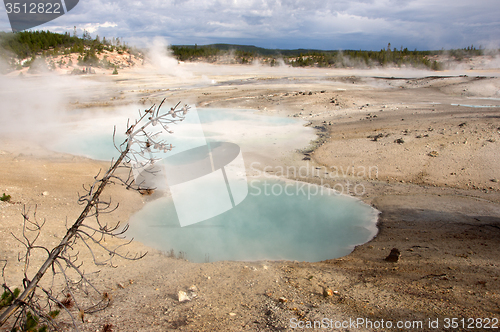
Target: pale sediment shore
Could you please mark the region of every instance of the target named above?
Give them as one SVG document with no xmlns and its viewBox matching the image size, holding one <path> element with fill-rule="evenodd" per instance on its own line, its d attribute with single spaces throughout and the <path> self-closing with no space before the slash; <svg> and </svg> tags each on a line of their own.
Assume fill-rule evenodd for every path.
<svg viewBox="0 0 500 332">
<path fill-rule="evenodd" d="M 498 238 L 500 225 L 500 117 L 498 108 L 474 108 L 453 105 L 499 105 L 500 78 L 494 74 L 464 72 L 467 76 L 436 77 L 419 71 L 417 76 L 400 72 L 401 79 L 363 72 L 336 74 L 334 70 L 240 73 L 236 72 L 209 76 L 216 84 L 198 84 L 192 77 L 181 81 L 179 89 L 174 89 L 175 79 L 164 81 L 134 71 L 105 83 L 111 96 L 105 100 L 110 108 L 140 100 L 146 104 L 161 97 L 193 103 L 200 107 L 247 108 L 269 115 L 288 116 L 309 121 L 320 136 L 311 147 L 285 146 L 286 153 L 270 155 L 256 151 L 247 157 L 275 171 L 278 166 L 309 166 L 318 172 L 291 178 L 345 190 L 358 185 L 358 192 L 348 192 L 380 211 L 378 235 L 346 257 L 315 263 L 281 261 L 275 262 L 221 262 L 196 264 L 170 257 L 153 250 L 142 260 L 133 262 L 118 260 L 116 268 L 107 268 L 90 278 L 99 286 L 112 294 L 113 302 L 107 310 L 86 317 L 83 330 L 96 331 L 109 322 L 118 331 L 182 330 L 187 331 L 261 331 L 292 330 L 293 322 L 328 319 L 341 322 L 359 318 L 373 321 L 422 322 L 424 331 L 429 321 L 439 319 L 439 330 L 445 330 L 445 318 L 500 318 Z M 12 196 L 13 204 L 1 202 L 0 209 L 1 255 L 8 259 L 6 278 L 9 285 L 21 285 L 22 265 L 15 259 L 22 246 L 9 234 L 22 232 L 22 206 L 37 207 L 37 215 L 48 220 L 39 242 L 51 246 L 64 234 L 66 216 L 71 223 L 80 211 L 76 193 L 82 184 L 91 183 L 100 168 L 106 168 L 110 164 L 48 151 L 15 139 L 2 138 L 0 190 Z M 121 206 L 109 219 L 125 221 L 149 199 L 115 186 L 107 194 Z M 177 292 L 193 285 L 197 286 L 197 297 L 182 303 L 177 302 Z M 401 256 L 396 264 L 384 260 L 393 247 L 399 249 Z M 102 105 L 103 99 L 77 101 L 80 106 Z M 149 249 L 140 243 L 132 243 L 131 251 L 144 251 Z M 322 296 L 325 287 L 335 291 L 333 296 Z M 85 261 L 86 271 L 98 270 Z M 90 255 L 82 251 L 81 258 L 89 261 Z M 44 257 L 34 256 L 32 266 Z M 360 325 L 359 330 L 371 330 L 370 326 Z"/>
</svg>

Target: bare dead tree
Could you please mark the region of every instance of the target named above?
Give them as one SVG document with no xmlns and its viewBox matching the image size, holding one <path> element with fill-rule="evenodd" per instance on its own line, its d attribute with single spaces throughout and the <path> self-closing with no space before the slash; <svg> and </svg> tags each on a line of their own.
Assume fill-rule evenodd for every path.
<svg viewBox="0 0 500 332">
<path fill-rule="evenodd" d="M 119 145 L 114 144 L 120 154 L 117 160 L 112 160 L 109 168 L 102 176 L 98 173 L 93 184 L 88 187 L 78 201 L 84 208 L 80 215 L 67 231 L 58 245 L 51 249 L 36 244 L 45 221 L 37 220 L 36 209 L 32 213 L 25 207 L 23 212 L 24 224 L 22 235 L 15 238 L 25 246 L 25 254 L 18 259 L 24 263 L 23 289 L 17 294 L 6 285 L 4 272 L 7 261 L 3 261 L 2 274 L 4 281 L 3 285 L 8 303 L 0 312 L 0 326 L 5 325 L 9 318 L 14 317 L 13 327 L 26 328 L 23 324 L 30 320 L 41 321 L 51 329 L 60 329 L 53 319 L 60 309 L 66 311 L 71 318 L 74 329 L 78 330 L 76 319 L 69 309 L 73 304 L 78 311 L 78 316 L 82 321 L 85 314 L 95 312 L 106 308 L 110 300 L 109 294 L 100 291 L 91 283 L 81 267 L 77 251 L 73 249 L 77 243 L 84 245 L 92 255 L 94 265 L 113 265 L 113 258 L 118 257 L 131 260 L 141 259 L 145 254 L 122 253 L 121 248 L 127 245 L 131 240 L 112 249 L 103 243 L 106 237 L 120 237 L 128 230 L 128 224 L 122 227 L 118 221 L 113 226 L 101 221 L 100 216 L 117 210 L 118 204 L 114 205 L 109 201 L 101 199 L 101 195 L 107 184 L 118 183 L 144 194 L 154 189 L 139 182 L 134 175 L 138 171 L 155 172 L 153 165 L 159 160 L 158 155 L 172 150 L 173 146 L 160 137 L 162 132 L 172 133 L 170 125 L 183 120 L 189 108 L 187 105 L 179 109 L 180 102 L 167 112 L 161 114 L 161 108 L 165 101 L 165 98 L 158 106 L 154 105 L 150 108 L 139 112 L 139 117 L 133 123 L 127 122 L 126 139 Z M 62 276 L 64 282 L 65 298 L 59 299 L 53 294 L 52 287 L 44 288 L 39 283 L 50 268 L 53 284 L 56 276 Z M 100 300 L 85 308 L 81 306 L 74 291 L 76 285 L 84 286 L 100 295 Z M 28 270 L 32 253 L 40 250 L 46 253 L 47 257 L 34 276 L 29 279 Z M 107 252 L 109 256 L 106 260 L 99 261 L 94 254 L 95 246 Z M 119 168 L 126 168 L 125 176 L 115 175 Z M 70 278 L 70 272 L 77 275 L 79 279 L 75 281 Z M 160 128 L 157 132 L 152 132 L 153 127 Z M 115 142 L 116 127 L 112 137 Z"/>
</svg>

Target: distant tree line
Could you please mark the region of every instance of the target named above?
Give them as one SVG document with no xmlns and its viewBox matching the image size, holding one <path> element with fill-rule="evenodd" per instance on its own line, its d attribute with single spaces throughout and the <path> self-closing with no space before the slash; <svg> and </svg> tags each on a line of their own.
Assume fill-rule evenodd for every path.
<svg viewBox="0 0 500 332">
<path fill-rule="evenodd" d="M 424 67 L 434 70 L 442 70 L 442 64 L 435 60 L 431 60 L 432 56 L 447 54 L 458 61 L 468 57 L 480 55 L 484 53 L 482 49 L 477 49 L 472 45 L 462 49 L 451 50 L 427 51 L 409 50 L 402 47 L 398 50 L 389 43 L 387 48 L 377 51 L 355 50 L 347 50 L 341 51 L 337 50 L 327 51 L 301 49 L 289 50 L 266 49 L 253 46 L 224 44 L 214 44 L 202 46 L 192 45 L 171 46 L 172 54 L 180 61 L 192 61 L 196 60 L 213 61 L 219 56 L 233 54 L 235 63 L 249 63 L 257 59 L 272 66 L 277 64 L 279 59 L 283 59 L 284 63 L 296 67 L 334 67 L 338 68 L 353 67 L 398 66 Z"/>
<path fill-rule="evenodd" d="M 200 46 L 196 45 L 178 45 L 169 46 L 173 54 L 179 61 L 195 61 L 200 60 L 213 62 L 224 56 L 230 56 L 231 62 L 244 64 L 251 63 L 257 59 L 261 62 L 273 66 L 281 62 L 296 67 L 331 67 L 340 68 L 351 67 L 400 66 L 424 67 L 436 70 L 442 70 L 442 64 L 431 58 L 437 55 L 446 54 L 459 61 L 472 56 L 482 55 L 484 52 L 481 48 L 477 49 L 472 45 L 462 49 L 431 51 L 411 51 L 402 47 L 398 50 L 389 43 L 387 47 L 378 51 L 354 50 L 337 50 L 327 51 L 308 49 L 284 50 L 263 48 L 245 45 L 223 44 L 215 44 Z M 69 32 L 62 34 L 47 31 L 28 31 L 13 33 L 0 32 L 0 57 L 6 58 L 12 67 L 20 67 L 19 61 L 23 59 L 23 66 L 30 66 L 37 56 L 56 56 L 62 54 L 78 53 L 78 65 L 95 66 L 110 68 L 115 67 L 105 58 L 100 61 L 98 55 L 105 51 L 116 51 L 120 54 L 126 52 L 141 57 L 139 50 L 129 47 L 118 38 L 107 39 L 98 37 L 92 38 L 89 32 L 84 31 L 81 37 L 76 36 L 76 28 L 71 36 Z"/>
<path fill-rule="evenodd" d="M 439 70 L 439 65 L 436 61 L 432 61 L 428 59 L 432 52 L 430 51 L 409 51 L 407 48 L 398 50 L 396 48 L 392 49 L 388 48 L 377 51 L 350 50 L 340 51 L 331 51 L 302 53 L 297 56 L 289 56 L 284 59 L 285 62 L 293 66 L 299 66 L 336 67 L 340 68 L 351 67 L 395 66 L 410 66 L 415 67 L 422 66 L 434 69 Z"/>
<path fill-rule="evenodd" d="M 193 60 L 197 58 L 201 58 L 208 59 L 216 56 L 222 54 L 221 50 L 211 46 L 205 46 L 199 47 L 196 45 L 192 46 L 171 46 L 170 48 L 173 54 L 178 60 L 182 61 Z"/>
</svg>

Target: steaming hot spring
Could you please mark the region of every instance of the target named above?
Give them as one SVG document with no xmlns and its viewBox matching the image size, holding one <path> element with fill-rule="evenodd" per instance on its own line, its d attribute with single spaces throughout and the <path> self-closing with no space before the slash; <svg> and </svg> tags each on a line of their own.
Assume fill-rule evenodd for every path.
<svg viewBox="0 0 500 332">
<path fill-rule="evenodd" d="M 312 262 L 344 256 L 353 250 L 354 246 L 368 241 L 375 236 L 378 211 L 354 198 L 324 187 L 280 178 L 261 171 L 266 165 L 261 161 L 270 156 L 279 156 L 307 146 L 315 136 L 313 130 L 296 119 L 259 115 L 252 111 L 237 109 L 198 109 L 188 113 L 185 121 L 172 126 L 173 134 L 165 137 L 174 147 L 169 156 L 174 157 L 201 145 L 213 146 L 227 142 L 241 149 L 245 193 L 235 203 L 236 193 L 229 191 L 233 199 L 228 207 L 203 206 L 204 201 L 211 198 L 210 190 L 200 194 L 196 188 L 180 207 L 167 183 L 172 184 L 172 179 L 155 183 L 157 199 L 152 200 L 130 218 L 126 236 L 166 252 L 172 252 L 194 262 L 201 262 L 225 260 L 295 260 Z M 111 115 L 107 112 L 101 112 L 98 120 L 94 116 L 86 121 L 81 120 L 81 111 L 78 121 L 64 125 L 71 130 L 59 140 L 50 143 L 51 149 L 101 160 L 110 160 L 118 155 L 112 143 L 113 125 L 122 123 L 124 118 L 133 118 L 138 107 L 128 107 Z M 198 211 L 202 220 L 186 224 L 183 212 Z M 121 143 L 126 136 L 117 134 L 116 141 Z M 313 168 L 308 165 L 301 172 L 314 172 Z M 210 208 L 219 209 L 210 215 Z M 117 133 L 125 132 L 117 126 Z M 225 167 L 226 173 L 231 171 L 230 167 Z"/>
</svg>

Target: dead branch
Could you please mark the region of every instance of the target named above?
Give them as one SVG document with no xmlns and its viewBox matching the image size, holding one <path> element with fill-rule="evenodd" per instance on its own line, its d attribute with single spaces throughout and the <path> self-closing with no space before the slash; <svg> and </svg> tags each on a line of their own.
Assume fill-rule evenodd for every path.
<svg viewBox="0 0 500 332">
<path fill-rule="evenodd" d="M 85 313 L 90 313 L 104 309 L 109 304 L 110 298 L 107 293 L 101 294 L 86 277 L 78 262 L 78 253 L 74 253 L 74 246 L 78 240 L 92 253 L 93 261 L 96 265 L 113 265 L 112 258 L 117 257 L 133 260 L 141 259 L 145 254 L 134 255 L 118 253 L 118 249 L 130 243 L 130 241 L 115 248 L 108 248 L 103 242 L 106 236 L 119 237 L 128 229 L 128 224 L 120 230 L 120 223 L 111 226 L 101 223 L 100 216 L 115 211 L 118 206 L 111 205 L 111 200 L 105 201 L 100 198 L 106 186 L 114 181 L 122 184 L 128 189 L 134 189 L 141 193 L 153 189 L 144 186 L 140 183 L 136 183 L 133 171 L 134 166 L 144 170 L 159 160 L 154 153 L 171 151 L 174 147 L 158 137 L 160 132 L 150 132 L 149 127 L 160 126 L 166 133 L 173 133 L 168 126 L 183 119 L 189 109 L 187 105 L 177 110 L 180 103 L 161 115 L 160 110 L 165 101 L 165 98 L 158 106 L 153 105 L 143 112 L 139 111 L 139 118 L 132 123 L 128 119 L 126 132 L 127 138 L 118 146 L 114 141 L 114 146 L 120 153 L 118 160 L 112 160 L 111 167 L 101 176 L 101 170 L 90 186 L 84 187 L 85 193 L 79 196 L 78 203 L 84 206 L 83 210 L 61 240 L 58 245 L 50 250 L 42 246 L 35 245 L 45 221 L 39 222 L 36 216 L 36 206 L 32 219 L 29 210 L 24 209 L 23 213 L 24 223 L 22 237 L 13 236 L 25 246 L 25 255 L 18 258 L 24 262 L 24 290 L 0 315 L 0 326 L 4 325 L 13 314 L 15 318 L 14 326 L 19 326 L 27 319 L 31 312 L 48 324 L 52 328 L 57 329 L 53 319 L 45 311 L 38 301 L 35 291 L 39 289 L 45 294 L 50 309 L 50 303 L 56 304 L 68 313 L 72 319 L 74 328 L 78 329 L 74 318 L 67 308 L 48 290 L 41 288 L 38 284 L 50 267 L 53 276 L 61 273 L 66 284 L 66 290 L 79 312 L 82 320 Z M 79 306 L 75 295 L 71 289 L 72 282 L 67 274 L 68 270 L 75 271 L 80 279 L 77 283 L 82 283 L 87 285 L 101 296 L 101 300 L 89 308 L 84 309 Z M 48 257 L 31 279 L 28 278 L 29 259 L 33 250 L 41 249 L 47 253 Z M 92 248 L 93 244 L 109 253 L 109 258 L 101 262 L 97 261 Z M 129 168 L 126 178 L 114 175 L 117 170 L 123 167 Z M 96 222 L 97 227 L 84 223 L 91 219 Z M 7 261 L 1 270 L 5 281 L 4 271 Z M 116 132 L 116 126 L 112 135 L 114 140 Z M 4 289 L 11 291 L 3 282 Z"/>
</svg>

